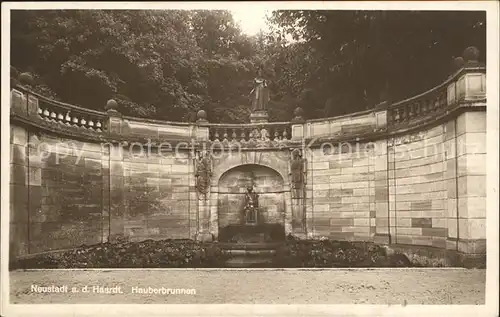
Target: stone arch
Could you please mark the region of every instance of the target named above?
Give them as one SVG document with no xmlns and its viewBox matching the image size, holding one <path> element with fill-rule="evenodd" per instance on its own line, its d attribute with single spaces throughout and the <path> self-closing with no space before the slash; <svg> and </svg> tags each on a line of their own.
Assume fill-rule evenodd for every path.
<svg viewBox="0 0 500 317">
<path fill-rule="evenodd" d="M 244 214 L 243 210 L 245 202 L 245 196 L 246 190 L 249 185 L 255 185 L 255 190 L 259 196 L 259 225 L 280 227 L 284 230 L 286 226 L 286 216 L 289 206 L 289 188 L 287 180 L 282 173 L 270 166 L 261 164 L 248 163 L 246 164 L 240 164 L 227 169 L 216 178 L 216 185 L 212 187 L 213 191 L 216 195 L 217 205 L 217 212 L 212 213 L 211 222 L 215 228 L 216 236 L 224 237 L 227 228 L 233 228 L 244 224 Z"/>
<path fill-rule="evenodd" d="M 288 186 L 288 173 L 289 169 L 288 164 L 288 160 L 289 154 L 286 152 L 280 153 L 275 151 L 271 152 L 257 152 L 251 151 L 249 152 L 244 152 L 234 153 L 231 155 L 227 155 L 219 160 L 219 163 L 214 164 L 213 176 L 211 185 L 217 187 L 220 179 L 223 175 L 232 169 L 244 165 L 252 165 L 252 164 L 266 167 L 272 169 L 280 175 L 284 181 L 284 185 Z"/>
</svg>

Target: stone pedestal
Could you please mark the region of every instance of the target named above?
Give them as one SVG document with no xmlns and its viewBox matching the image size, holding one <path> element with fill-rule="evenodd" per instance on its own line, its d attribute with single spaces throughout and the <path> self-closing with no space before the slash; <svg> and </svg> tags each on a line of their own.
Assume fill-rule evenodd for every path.
<svg viewBox="0 0 500 317">
<path fill-rule="evenodd" d="M 256 111 L 251 113 L 250 118 L 251 123 L 267 123 L 269 118 L 267 111 L 263 110 L 261 111 Z"/>
</svg>

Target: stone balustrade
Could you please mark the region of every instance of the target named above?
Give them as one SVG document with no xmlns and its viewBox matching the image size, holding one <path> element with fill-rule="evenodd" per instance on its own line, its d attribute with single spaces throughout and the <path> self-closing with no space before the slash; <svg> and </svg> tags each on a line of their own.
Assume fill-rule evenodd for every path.
<svg viewBox="0 0 500 317">
<path fill-rule="evenodd" d="M 409 125 L 423 121 L 421 120 L 432 119 L 444 115 L 462 104 L 466 104 L 471 101 L 475 101 L 486 98 L 486 67 L 464 67 L 459 70 L 443 83 L 424 93 L 390 105 L 387 110 L 388 125 L 392 130 L 397 129 L 403 125 Z"/>
<path fill-rule="evenodd" d="M 272 123 L 250 124 L 209 124 L 209 141 L 215 144 L 220 144 L 224 146 L 238 145 L 245 146 L 277 146 L 285 144 L 292 139 L 292 135 L 291 124 L 287 122 L 274 122 Z"/>
<path fill-rule="evenodd" d="M 25 113 L 32 118 L 40 119 L 47 123 L 58 125 L 61 127 L 72 127 L 100 133 L 106 131 L 107 116 L 106 113 L 83 108 L 73 105 L 53 100 L 36 93 L 22 86 L 16 86 L 11 93 L 14 113 L 19 113 L 26 109 Z"/>
</svg>

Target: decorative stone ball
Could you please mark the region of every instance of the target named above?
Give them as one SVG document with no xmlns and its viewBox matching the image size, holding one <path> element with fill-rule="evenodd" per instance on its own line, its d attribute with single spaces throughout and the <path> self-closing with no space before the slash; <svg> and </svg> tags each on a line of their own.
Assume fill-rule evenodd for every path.
<svg viewBox="0 0 500 317">
<path fill-rule="evenodd" d="M 107 101 L 105 108 L 105 110 L 115 110 L 115 112 L 118 108 L 118 104 L 117 101 L 113 100 L 115 99 L 111 99 Z"/>
<path fill-rule="evenodd" d="M 297 107 L 296 109 L 295 107 L 294 113 L 295 117 L 302 117 L 303 115 L 303 109 L 301 107 Z"/>
<path fill-rule="evenodd" d="M 463 57 L 466 63 L 467 62 L 474 61 L 478 61 L 479 55 L 480 54 L 479 49 L 473 46 L 469 46 L 471 47 L 466 48 L 463 53 Z"/>
<path fill-rule="evenodd" d="M 206 111 L 202 110 L 199 110 L 197 113 L 197 119 L 200 120 L 206 120 L 207 116 L 207 115 Z"/>
<path fill-rule="evenodd" d="M 32 75 L 30 73 L 26 72 L 22 73 L 21 73 L 19 77 L 19 81 L 24 85 L 32 85 L 34 80 Z"/>
<path fill-rule="evenodd" d="M 462 68 L 463 67 L 465 62 L 464 61 L 463 57 L 455 57 L 452 62 L 452 67 L 454 72 L 455 71 Z"/>
</svg>

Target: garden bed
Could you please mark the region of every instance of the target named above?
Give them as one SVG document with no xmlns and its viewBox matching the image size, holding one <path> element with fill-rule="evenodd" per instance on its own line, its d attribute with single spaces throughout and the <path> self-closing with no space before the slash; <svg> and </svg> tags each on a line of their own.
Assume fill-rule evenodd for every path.
<svg viewBox="0 0 500 317">
<path fill-rule="evenodd" d="M 220 268 L 227 267 L 226 263 L 234 256 L 228 249 L 217 243 L 203 243 L 190 240 L 148 240 L 140 242 L 105 243 L 91 246 L 82 246 L 72 250 L 39 254 L 16 260 L 10 264 L 10 269 L 73 268 Z M 277 268 L 318 267 L 407 267 L 413 266 L 404 254 L 395 252 L 388 253 L 386 248 L 374 244 L 327 240 L 299 240 L 289 237 L 283 243 L 276 247 L 268 267 Z"/>
<path fill-rule="evenodd" d="M 372 243 L 355 243 L 346 241 L 324 240 L 299 240 L 289 236 L 286 243 L 276 250 L 274 265 L 277 267 L 289 268 L 300 267 L 359 267 L 409 267 L 413 266 L 407 257 L 403 254 Z"/>
<path fill-rule="evenodd" d="M 229 255 L 215 243 L 205 244 L 189 240 L 147 240 L 139 242 L 106 243 L 89 246 L 84 245 L 72 250 L 59 252 L 49 252 L 17 260 L 10 265 L 10 269 L 49 268 L 189 268 L 212 267 L 223 267 Z"/>
</svg>

